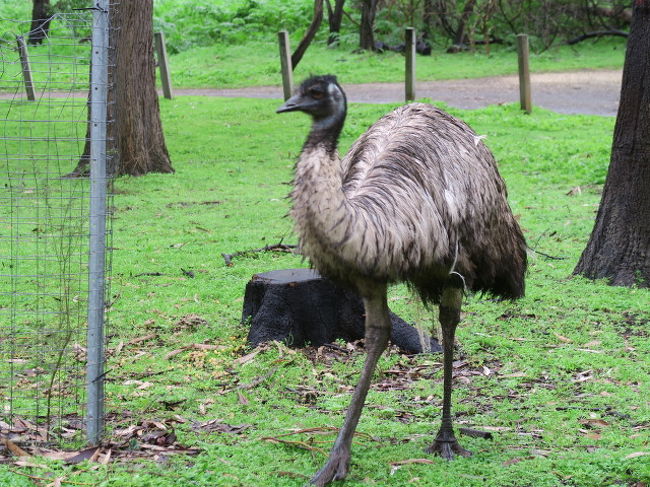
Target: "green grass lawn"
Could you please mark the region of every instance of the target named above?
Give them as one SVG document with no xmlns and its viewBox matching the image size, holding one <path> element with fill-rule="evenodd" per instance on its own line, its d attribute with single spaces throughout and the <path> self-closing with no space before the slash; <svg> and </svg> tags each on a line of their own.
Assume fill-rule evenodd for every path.
<svg viewBox="0 0 650 487">
<path fill-rule="evenodd" d="M 268 40 L 235 45 L 220 45 L 194 48 L 170 57 L 172 83 L 177 87 L 203 87 L 226 88 L 281 84 L 280 64 L 276 38 L 270 35 Z M 319 40 L 312 44 L 294 73 L 295 79 L 301 79 L 313 73 L 335 73 L 344 83 L 393 82 L 402 82 L 404 78 L 404 55 L 392 51 L 381 54 L 365 52 L 355 52 L 354 46 L 343 46 L 333 49 L 325 47 L 324 42 Z M 431 56 L 417 56 L 416 65 L 417 79 L 423 81 L 517 74 L 517 54 L 514 47 L 500 46 L 491 46 L 490 54 L 479 48 L 472 52 L 448 54 L 440 47 L 435 47 Z M 532 72 L 586 69 L 621 69 L 623 62 L 625 47 L 625 39 L 616 38 L 582 43 L 575 46 L 559 45 L 539 54 L 531 53 L 530 64 Z"/>
<path fill-rule="evenodd" d="M 305 432 L 286 437 L 279 436 L 299 429 L 339 426 L 364 355 L 358 348 L 344 353 L 291 350 L 279 345 L 264 346 L 257 355 L 246 357 L 246 327 L 240 324 L 244 286 L 253 273 L 305 265 L 297 255 L 255 254 L 237 258 L 227 267 L 220 254 L 296 240 L 286 215 L 292 167 L 309 125 L 306 116 L 276 116 L 278 101 L 184 97 L 160 102 L 175 174 L 118 179 L 115 183 L 111 293 L 107 402 L 109 438 L 119 438 L 119 431 L 148 419 L 173 426 L 180 444 L 200 449 L 200 454 L 112 461 L 106 467 L 85 462 L 75 466 L 35 458 L 35 467 L 0 466 L 0 485 L 21 487 L 47 484 L 40 479 L 63 477 L 63 485 L 134 487 L 185 486 L 254 487 L 301 486 L 322 463 L 334 436 Z M 493 441 L 460 437 L 475 456 L 448 463 L 423 453 L 439 424 L 442 387 L 440 355 L 405 356 L 393 348 L 381 359 L 360 425 L 347 486 L 439 486 L 550 487 L 641 486 L 650 482 L 650 340 L 650 290 L 612 287 L 570 275 L 591 231 L 609 159 L 613 118 L 557 115 L 538 109 L 529 117 L 510 105 L 472 111 L 451 110 L 486 136 L 508 185 L 511 205 L 532 248 L 556 259 L 531 252 L 526 297 L 515 303 L 497 303 L 479 296 L 468 296 L 459 330 L 454 403 L 455 424 L 494 432 Z M 390 106 L 352 104 L 342 139 L 344 149 Z M 429 314 L 400 285 L 391 289 L 390 306 L 404 318 L 428 327 Z M 221 430 L 197 433 L 190 425 L 215 420 Z M 145 439 L 131 438 L 126 446 L 135 455 L 145 450 Z M 264 438 L 300 441 L 312 450 L 272 442 Z M 209 344 L 210 350 L 189 348 L 194 344 Z"/>
</svg>

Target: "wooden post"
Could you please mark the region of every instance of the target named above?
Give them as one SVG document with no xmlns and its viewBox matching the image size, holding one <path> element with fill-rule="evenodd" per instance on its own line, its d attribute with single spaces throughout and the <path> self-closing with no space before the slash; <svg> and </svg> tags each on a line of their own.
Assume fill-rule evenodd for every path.
<svg viewBox="0 0 650 487">
<path fill-rule="evenodd" d="M 525 34 L 518 34 L 517 39 L 519 74 L 520 99 L 521 109 L 530 114 L 532 111 L 532 105 L 531 88 L 529 64 L 529 47 L 528 36 Z"/>
<path fill-rule="evenodd" d="M 172 91 L 171 80 L 168 63 L 168 58 L 166 50 L 166 46 L 163 32 L 156 32 L 154 35 L 154 41 L 160 73 L 162 88 L 164 97 L 168 99 L 172 99 L 173 95 Z"/>
<path fill-rule="evenodd" d="M 284 98 L 286 100 L 290 98 L 293 90 L 292 67 L 288 32 L 285 29 L 277 33 L 278 35 L 280 56 Z"/>
<path fill-rule="evenodd" d="M 24 80 L 27 99 L 31 101 L 35 101 L 35 94 L 27 48 L 24 37 L 22 36 L 18 36 L 16 37 L 19 55 L 22 67 L 22 71 Z"/>
<path fill-rule="evenodd" d="M 415 81 L 416 77 L 415 73 L 416 55 L 416 38 L 415 29 L 411 27 L 407 27 L 405 30 L 405 99 L 407 102 L 415 99 Z"/>
</svg>

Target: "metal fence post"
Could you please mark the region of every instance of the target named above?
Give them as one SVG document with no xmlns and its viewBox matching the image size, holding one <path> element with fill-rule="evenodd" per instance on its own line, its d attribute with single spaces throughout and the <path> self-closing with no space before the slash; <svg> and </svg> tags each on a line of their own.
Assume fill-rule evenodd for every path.
<svg viewBox="0 0 650 487">
<path fill-rule="evenodd" d="M 407 102 L 415 99 L 415 84 L 416 42 L 415 28 L 409 27 L 405 29 L 405 99 Z"/>
<path fill-rule="evenodd" d="M 166 99 L 173 99 L 171 80 L 168 63 L 168 59 L 165 41 L 163 32 L 154 32 L 154 42 L 157 55 L 158 66 L 160 70 L 160 75 L 163 94 Z"/>
<path fill-rule="evenodd" d="M 35 101 L 35 94 L 28 53 L 26 44 L 23 36 L 16 36 L 17 45 L 21 63 L 27 99 L 31 101 Z"/>
<path fill-rule="evenodd" d="M 90 229 L 87 349 L 87 417 L 86 432 L 88 442 L 93 445 L 99 443 L 103 430 L 104 402 L 104 341 L 106 213 L 107 177 L 106 165 L 107 155 L 106 149 L 107 123 L 108 70 L 109 34 L 109 0 L 97 0 L 93 16 L 90 118 Z"/>
<path fill-rule="evenodd" d="M 286 30 L 278 31 L 279 48 L 280 54 L 284 99 L 286 100 L 290 98 L 293 90 L 292 67 L 288 32 Z"/>
</svg>

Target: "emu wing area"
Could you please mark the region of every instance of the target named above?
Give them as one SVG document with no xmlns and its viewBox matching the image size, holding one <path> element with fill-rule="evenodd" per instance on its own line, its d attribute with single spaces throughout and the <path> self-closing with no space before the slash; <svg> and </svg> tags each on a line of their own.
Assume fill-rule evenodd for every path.
<svg viewBox="0 0 650 487">
<path fill-rule="evenodd" d="M 342 161 L 343 190 L 349 202 L 367 220 L 366 245 L 374 247 L 389 280 L 408 280 L 426 301 L 438 302 L 446 275 L 452 268 L 463 276 L 468 287 L 474 291 L 482 291 L 506 298 L 523 296 L 526 261 L 526 244 L 522 233 L 508 205 L 505 185 L 498 172 L 494 157 L 478 135 L 466 124 L 441 110 L 429 105 L 416 103 L 401 107 L 383 117 L 359 138 Z"/>
</svg>

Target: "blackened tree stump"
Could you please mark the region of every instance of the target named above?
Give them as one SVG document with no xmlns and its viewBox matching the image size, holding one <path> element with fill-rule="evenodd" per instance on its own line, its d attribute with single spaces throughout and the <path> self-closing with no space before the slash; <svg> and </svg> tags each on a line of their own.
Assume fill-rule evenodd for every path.
<svg viewBox="0 0 650 487">
<path fill-rule="evenodd" d="M 364 337 L 364 309 L 362 300 L 356 293 L 341 287 L 310 269 L 291 269 L 272 271 L 254 275 L 247 285 L 245 293 L 242 322 L 246 323 L 250 322 L 248 341 L 252 347 L 264 342 L 275 340 L 285 342 L 288 346 L 301 347 L 308 345 L 319 346 L 340 339 L 350 342 Z M 437 341 L 425 335 L 421 339 L 419 331 L 391 312 L 390 315 L 392 323 L 391 342 L 408 353 L 422 353 L 424 341 L 426 351 L 439 352 L 441 348 Z"/>
</svg>

